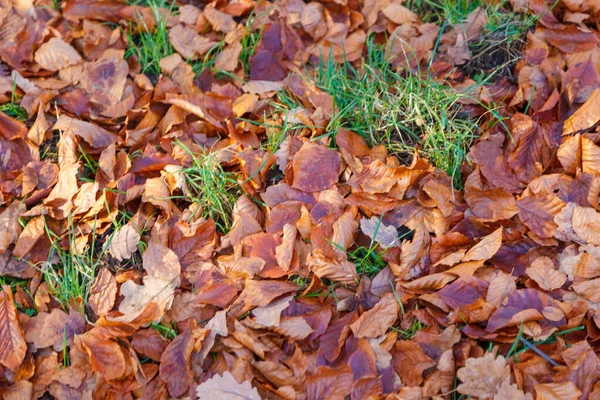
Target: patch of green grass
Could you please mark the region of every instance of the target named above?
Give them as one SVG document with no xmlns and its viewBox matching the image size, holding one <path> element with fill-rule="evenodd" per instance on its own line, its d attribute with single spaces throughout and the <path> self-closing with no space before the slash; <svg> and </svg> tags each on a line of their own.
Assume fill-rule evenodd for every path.
<svg viewBox="0 0 600 400">
<path fill-rule="evenodd" d="M 156 26 L 152 29 L 146 25 L 142 17 L 138 17 L 137 27 L 131 22 L 127 34 L 128 46 L 125 52 L 125 57 L 127 58 L 135 55 L 141 68 L 142 73 L 158 75 L 160 72 L 159 61 L 175 52 L 168 38 L 168 33 L 167 20 L 170 14 L 176 12 L 175 3 L 170 4 L 164 0 L 145 0 L 133 3 L 137 5 L 142 5 L 150 7 L 156 21 Z"/>
<path fill-rule="evenodd" d="M 412 340 L 417 333 L 425 328 L 425 325 L 421 323 L 422 322 L 415 318 L 411 325 L 408 329 L 402 329 L 394 327 L 389 328 L 399 333 L 399 339 L 404 340 Z"/>
<path fill-rule="evenodd" d="M 294 284 L 303 290 L 303 289 L 307 288 L 310 283 L 310 279 L 300 275 L 293 275 L 289 277 L 288 281 Z"/>
<path fill-rule="evenodd" d="M 478 123 L 463 112 L 459 103 L 461 99 L 472 99 L 469 90 L 459 93 L 442 80 L 433 77 L 428 71 L 406 72 L 396 72 L 387 59 L 384 48 L 375 44 L 371 36 L 367 42 L 367 56 L 360 67 L 354 67 L 348 62 L 336 63 L 331 56 L 327 62 L 321 61 L 315 72 L 315 80 L 320 88 L 331 95 L 339 111 L 329 124 L 328 131 L 335 133 L 341 126 L 359 134 L 371 145 L 382 144 L 393 154 L 402 159 L 410 159 L 417 144 L 421 154 L 452 177 L 456 186 L 461 187 L 460 168 L 471 144 L 479 135 Z"/>
<path fill-rule="evenodd" d="M 13 86 L 11 94 L 11 101 L 0 105 L 0 111 L 13 118 L 17 120 L 24 121 L 28 120 L 28 115 L 25 109 L 18 104 L 17 101 L 20 100 L 18 95 L 16 93 L 16 80 L 13 81 Z"/>
<path fill-rule="evenodd" d="M 365 275 L 371 278 L 375 277 L 379 272 L 387 266 L 387 263 L 380 254 L 375 251 L 378 246 L 372 246 L 368 248 L 360 246 L 348 253 L 348 260 L 356 265 L 356 270 L 359 275 Z"/>
<path fill-rule="evenodd" d="M 87 303 L 91 286 L 95 279 L 100 262 L 112 238 L 110 236 L 102 248 L 98 249 L 97 236 L 95 226 L 90 235 L 88 244 L 82 249 L 78 250 L 77 235 L 70 216 L 69 218 L 70 228 L 66 236 L 66 245 L 61 237 L 52 231 L 49 226 L 45 223 L 45 232 L 51 243 L 48 259 L 41 269 L 44 279 L 48 284 L 51 293 L 65 310 L 74 309 L 83 314 Z"/>
<path fill-rule="evenodd" d="M 173 340 L 178 334 L 177 328 L 174 322 L 167 324 L 163 322 L 164 323 L 152 323 L 149 327 L 155 330 L 162 336 L 166 339 L 169 340 Z"/>
<path fill-rule="evenodd" d="M 428 22 L 441 22 L 446 21 L 451 24 L 456 24 L 462 22 L 473 10 L 482 5 L 482 0 L 407 0 L 404 5 L 420 16 L 423 21 Z"/>
<path fill-rule="evenodd" d="M 246 21 L 244 29 L 244 34 L 241 41 L 242 49 L 240 56 L 240 60 L 243 66 L 245 78 L 248 79 L 250 74 L 250 67 L 249 60 L 254 54 L 262 36 L 264 26 L 261 26 L 258 31 L 252 31 L 252 25 L 256 18 L 255 10 L 262 0 L 259 0 L 254 8 L 251 12 Z"/>
<path fill-rule="evenodd" d="M 188 192 L 185 198 L 192 203 L 198 204 L 203 218 L 212 218 L 220 232 L 227 233 L 231 227 L 233 206 L 241 194 L 241 189 L 237 181 L 237 174 L 224 170 L 217 158 L 217 153 L 206 151 L 200 154 L 195 154 L 181 142 L 175 142 L 189 154 L 193 161 L 190 167 L 184 168 L 179 172 L 184 175 L 187 186 Z"/>
</svg>

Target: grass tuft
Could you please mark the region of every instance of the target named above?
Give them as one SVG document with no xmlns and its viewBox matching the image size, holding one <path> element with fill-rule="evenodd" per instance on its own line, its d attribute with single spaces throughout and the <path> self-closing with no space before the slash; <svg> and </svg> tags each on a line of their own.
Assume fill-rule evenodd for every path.
<svg viewBox="0 0 600 400">
<path fill-rule="evenodd" d="M 60 304 L 67 311 L 72 308 L 83 314 L 85 310 L 91 287 L 95 279 L 100 262 L 108 246 L 104 246 L 100 249 L 97 248 L 97 238 L 96 229 L 92 231 L 89 242 L 83 249 L 79 248 L 78 239 L 70 216 L 69 221 L 70 228 L 67 235 L 67 243 L 65 247 L 62 238 L 55 233 L 45 224 L 46 234 L 51 243 L 48 260 L 42 267 L 42 274 L 49 287 L 51 294 Z M 107 245 L 112 238 L 108 238 Z"/>
<path fill-rule="evenodd" d="M 170 4 L 165 0 L 145 0 L 135 2 L 132 4 L 150 7 L 156 21 L 156 26 L 152 29 L 146 25 L 142 17 L 138 17 L 137 27 L 131 22 L 127 34 L 128 46 L 125 52 L 125 58 L 136 56 L 142 73 L 156 75 L 160 74 L 160 68 L 159 64 L 160 60 L 174 53 L 174 50 L 169 40 L 168 35 L 167 18 L 176 11 L 175 3 Z"/>
<path fill-rule="evenodd" d="M 348 62 L 336 63 L 331 56 L 327 62 L 321 61 L 316 70 L 315 79 L 320 88 L 331 95 L 339 111 L 329 125 L 329 132 L 336 132 L 341 126 L 358 133 L 371 145 L 382 144 L 393 154 L 398 156 L 402 160 L 410 160 L 416 145 L 422 155 L 453 178 L 456 187 L 461 187 L 460 167 L 465 159 L 470 145 L 479 135 L 478 123 L 463 112 L 459 103 L 461 99 L 472 98 L 468 93 L 459 93 L 447 83 L 432 76 L 428 71 L 406 72 L 398 72 L 393 69 L 386 57 L 384 48 L 374 43 L 371 36 L 367 43 L 367 55 L 360 68 L 355 68 Z"/>
<path fill-rule="evenodd" d="M 193 160 L 192 165 L 179 171 L 185 178 L 187 189 L 186 200 L 199 206 L 202 217 L 207 218 L 212 218 L 220 231 L 225 233 L 230 230 L 232 222 L 232 213 L 235 203 L 241 194 L 241 189 L 236 179 L 237 175 L 224 170 L 217 158 L 217 152 L 207 152 L 196 155 L 186 146 L 178 140 L 177 144 L 189 154 Z"/>
<path fill-rule="evenodd" d="M 28 117 L 27 111 L 16 102 L 20 99 L 16 93 L 16 80 L 14 80 L 11 95 L 11 101 L 0 105 L 0 111 L 13 118 L 20 121 L 27 121 Z"/>
</svg>

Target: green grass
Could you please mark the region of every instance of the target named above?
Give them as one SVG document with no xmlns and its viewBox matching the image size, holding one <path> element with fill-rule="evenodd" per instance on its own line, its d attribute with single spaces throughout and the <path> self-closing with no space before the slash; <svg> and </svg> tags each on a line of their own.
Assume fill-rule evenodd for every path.
<svg viewBox="0 0 600 400">
<path fill-rule="evenodd" d="M 233 206 L 241 194 L 241 189 L 238 183 L 236 174 L 224 170 L 217 158 L 217 153 L 206 151 L 200 154 L 195 154 L 181 142 L 175 142 L 190 155 L 193 161 L 190 167 L 184 168 L 179 172 L 184 175 L 188 191 L 185 197 L 186 200 L 199 206 L 202 217 L 207 218 L 212 218 L 220 232 L 227 233 L 231 227 Z"/>
<path fill-rule="evenodd" d="M 378 246 L 372 246 L 368 248 L 360 246 L 348 253 L 348 260 L 356 265 L 356 270 L 359 275 L 365 275 L 371 278 L 375 277 L 379 272 L 387 266 L 387 262 L 383 258 L 383 256 L 375 251 Z"/>
<path fill-rule="evenodd" d="M 150 323 L 150 327 L 158 332 L 163 337 L 168 340 L 173 340 L 178 334 L 176 326 L 174 322 L 172 322 L 169 324 L 164 322 L 160 323 Z"/>
<path fill-rule="evenodd" d="M 90 235 L 89 241 L 82 251 L 77 251 L 77 236 L 71 216 L 69 217 L 70 228 L 66 236 L 66 242 L 45 224 L 46 234 L 51 243 L 48 260 L 41 269 L 44 279 L 48 284 L 51 294 L 65 310 L 74 309 L 83 314 L 85 310 L 91 287 L 95 279 L 102 258 L 113 236 L 108 237 L 104 246 L 97 248 L 97 236 L 95 226 Z"/>
<path fill-rule="evenodd" d="M 464 160 L 471 144 L 479 135 L 478 123 L 464 114 L 459 104 L 460 99 L 471 98 L 470 93 L 459 93 L 443 81 L 432 77 L 427 70 L 414 73 L 404 72 L 396 72 L 389 63 L 381 46 L 374 43 L 371 36 L 367 42 L 367 56 L 360 67 L 355 68 L 349 62 L 335 63 L 331 56 L 328 62 L 322 62 L 316 67 L 315 80 L 320 88 L 331 95 L 339 111 L 329 124 L 328 131 L 335 132 L 343 126 L 359 134 L 371 145 L 382 144 L 392 153 L 403 159 L 411 158 L 415 146 L 419 146 L 420 153 L 434 164 L 452 177 L 456 186 L 461 187 L 460 167 Z"/>
<path fill-rule="evenodd" d="M 399 333 L 399 340 L 412 340 L 418 332 L 424 329 L 425 325 L 421 323 L 418 319 L 415 318 L 411 325 L 408 329 L 402 329 L 395 327 L 389 328 Z"/>
<path fill-rule="evenodd" d="M 175 2 L 170 4 L 167 0 L 144 0 L 131 3 L 133 4 L 150 7 L 157 23 L 154 29 L 150 29 L 145 23 L 141 15 L 138 19 L 137 28 L 140 28 L 138 33 L 133 23 L 130 23 L 129 29 L 127 33 L 128 46 L 125 52 L 125 58 L 136 56 L 142 73 L 157 75 L 161 73 L 159 64 L 160 60 L 174 53 L 174 49 L 169 41 L 168 34 L 167 20 L 169 15 L 176 12 Z"/>
<path fill-rule="evenodd" d="M 20 100 L 18 95 L 16 93 L 16 80 L 13 81 L 13 86 L 11 94 L 11 101 L 0 105 L 0 111 L 13 118 L 20 121 L 25 121 L 28 119 L 28 115 L 25 109 L 18 104 L 17 101 Z"/>
<path fill-rule="evenodd" d="M 241 41 L 242 49 L 240 54 L 240 58 L 244 71 L 245 78 L 248 79 L 250 74 L 250 59 L 254 54 L 262 36 L 264 26 L 261 26 L 258 31 L 252 31 L 252 25 L 257 17 L 255 13 L 256 8 L 262 0 L 259 0 L 247 18 L 244 29 L 244 34 Z"/>
</svg>

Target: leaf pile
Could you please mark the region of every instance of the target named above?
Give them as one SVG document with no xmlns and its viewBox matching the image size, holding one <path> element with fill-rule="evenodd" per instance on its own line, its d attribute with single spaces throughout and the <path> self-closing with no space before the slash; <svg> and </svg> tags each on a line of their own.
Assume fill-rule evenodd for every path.
<svg viewBox="0 0 600 400">
<path fill-rule="evenodd" d="M 482 105 L 496 105 L 502 124 L 482 124 L 483 136 L 472 146 L 464 173 L 464 191 L 456 191 L 450 178 L 416 153 L 410 166 L 345 128 L 329 136 L 325 129 L 337 111 L 331 97 L 304 77 L 303 66 L 325 57 L 359 63 L 369 34 L 389 38 L 384 47 L 393 67 L 410 72 L 426 61 L 441 76 L 469 58 L 464 46 L 486 23 L 476 9 L 465 22 L 442 33 L 436 24 L 425 24 L 400 1 L 318 2 L 237 0 L 180 6 L 178 14 L 167 14 L 168 38 L 175 52 L 159 61 L 160 75 L 144 74 L 136 56 L 125 56 L 129 35 L 156 28 L 158 15 L 149 7 L 112 0 L 66 0 L 58 10 L 48 1 L 4 2 L 0 11 L 0 99 L 7 103 L 17 93 L 29 119 L 25 123 L 0 112 L 0 271 L 4 285 L 0 294 L 0 386 L 3 398 L 90 398 L 405 399 L 473 397 L 487 399 L 600 399 L 600 360 L 598 356 L 600 285 L 600 135 L 600 36 L 596 28 L 598 6 L 593 1 L 561 1 L 552 9 L 542 0 L 511 2 L 542 16 L 538 28 L 529 34 L 512 83 L 504 79 L 481 88 L 478 100 L 464 106 L 472 115 L 486 115 Z M 197 74 L 192 66 L 220 42 L 221 49 L 210 67 Z M 274 104 L 282 90 L 303 105 L 284 112 Z M 252 55 L 242 57 L 249 28 L 262 30 Z M 210 175 L 231 181 L 221 196 L 211 197 Z M 461 88 L 470 81 L 451 72 L 447 83 Z M 379 260 L 385 267 L 367 271 L 369 256 Z M 281 127 L 289 119 L 302 127 L 286 130 Z M 65 287 L 75 290 L 72 297 L 59 296 Z"/>
</svg>

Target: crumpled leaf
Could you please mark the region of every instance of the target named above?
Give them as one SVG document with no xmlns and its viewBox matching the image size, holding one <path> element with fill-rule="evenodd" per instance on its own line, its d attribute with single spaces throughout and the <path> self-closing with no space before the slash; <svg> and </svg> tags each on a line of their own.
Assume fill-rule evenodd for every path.
<svg viewBox="0 0 600 400">
<path fill-rule="evenodd" d="M 526 269 L 527 275 L 532 279 L 544 290 L 551 291 L 560 288 L 567 280 L 567 276 L 562 272 L 554 268 L 554 264 L 550 258 L 543 256 L 534 260 L 530 267 Z"/>
<path fill-rule="evenodd" d="M 506 359 L 502 356 L 495 357 L 493 353 L 486 353 L 483 357 L 475 358 L 468 358 L 464 367 L 460 368 L 457 372 L 458 379 L 462 382 L 456 387 L 459 393 L 481 398 L 490 398 L 496 395 L 502 383 L 510 377 L 510 368 L 506 363 Z"/>
<path fill-rule="evenodd" d="M 262 400 L 255 388 L 253 388 L 250 382 L 246 381 L 238 383 L 234 377 L 229 371 L 225 371 L 222 375 L 216 375 L 197 386 L 196 393 L 199 400 L 229 400 L 233 399 L 256 400 Z"/>
<path fill-rule="evenodd" d="M 136 230 L 132 225 L 125 225 L 116 232 L 112 238 L 108 249 L 111 255 L 119 261 L 129 259 L 134 251 L 137 250 L 140 239 L 140 236 Z"/>
<path fill-rule="evenodd" d="M 378 217 L 372 217 L 369 219 L 361 217 L 360 224 L 361 231 L 375 242 L 379 244 L 386 249 L 390 247 L 399 247 L 400 245 L 397 231 L 395 227 L 384 225 Z"/>
</svg>

